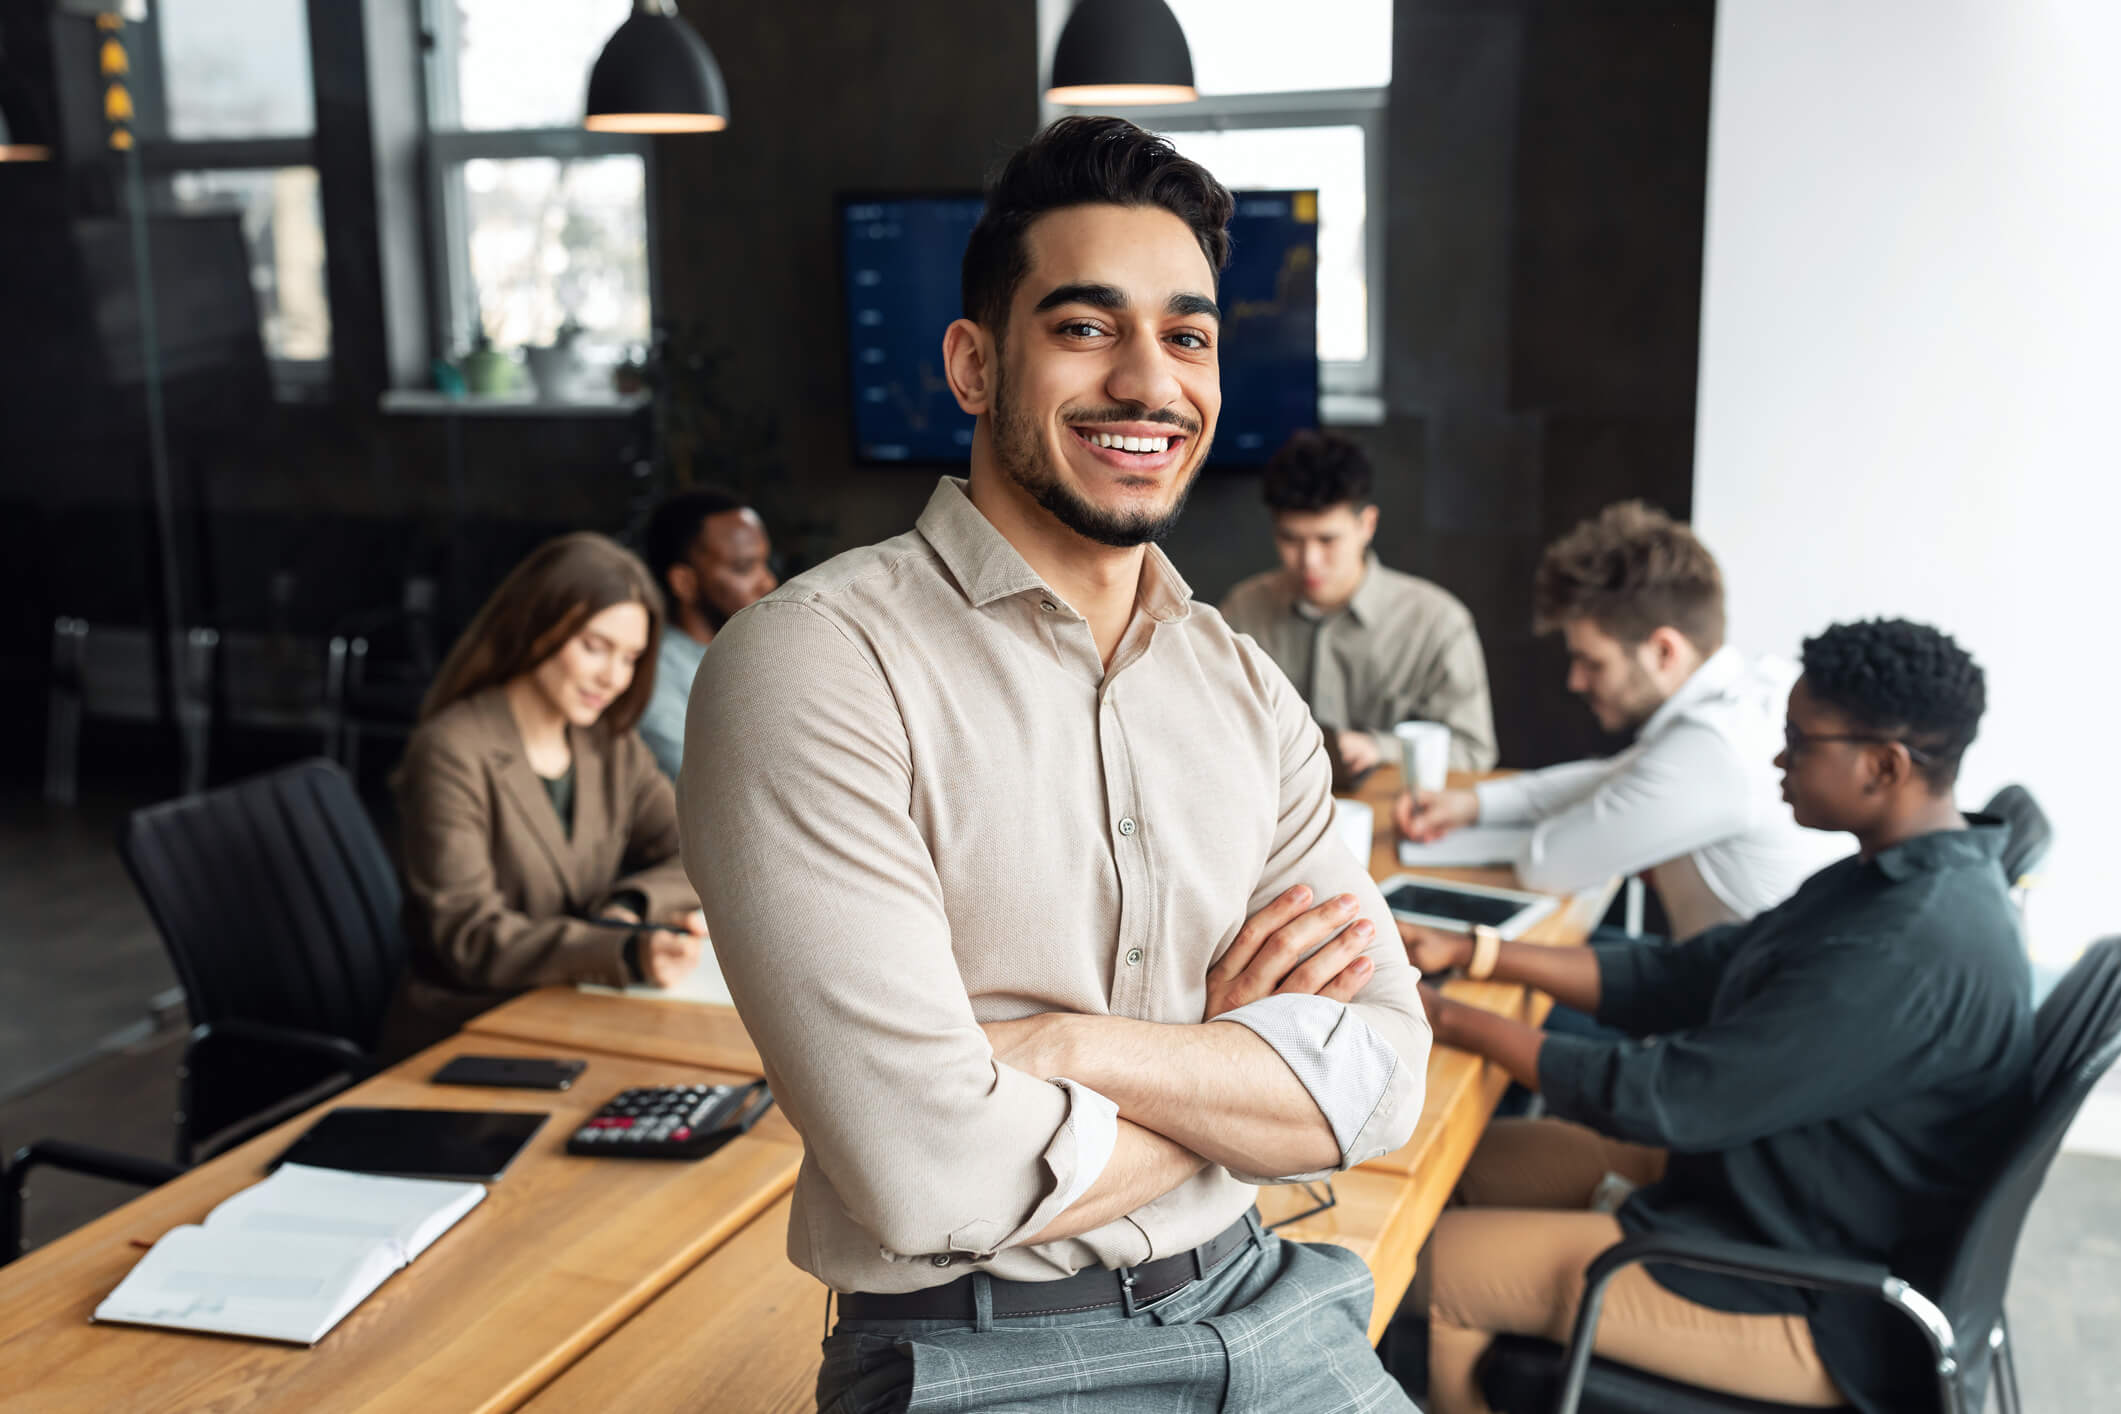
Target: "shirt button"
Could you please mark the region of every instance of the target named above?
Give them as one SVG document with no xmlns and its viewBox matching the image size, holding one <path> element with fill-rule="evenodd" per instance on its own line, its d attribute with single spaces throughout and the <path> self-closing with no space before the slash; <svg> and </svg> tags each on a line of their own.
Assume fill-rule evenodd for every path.
<svg viewBox="0 0 2121 1414">
<path fill-rule="evenodd" d="M 1047 612 L 1057 612 L 1057 604 L 1053 601 L 1049 599 L 1041 601 L 1041 609 Z"/>
<path fill-rule="evenodd" d="M 936 1254 L 930 1259 L 933 1265 L 940 1268 L 951 1266 L 953 1258 L 948 1254 Z"/>
<path fill-rule="evenodd" d="M 1141 949 L 1135 948 L 1129 950 L 1126 956 L 1126 961 L 1129 966 L 1136 966 L 1140 964 L 1143 958 L 1143 953 Z"/>
<path fill-rule="evenodd" d="M 1137 826 L 1132 817 L 1123 817 L 1118 823 L 1118 828 L 1121 835 L 1130 837 L 1135 834 Z"/>
</svg>

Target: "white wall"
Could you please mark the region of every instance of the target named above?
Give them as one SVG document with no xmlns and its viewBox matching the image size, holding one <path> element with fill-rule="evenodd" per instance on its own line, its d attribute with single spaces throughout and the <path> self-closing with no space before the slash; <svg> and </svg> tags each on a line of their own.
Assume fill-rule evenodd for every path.
<svg viewBox="0 0 2121 1414">
<path fill-rule="evenodd" d="M 2028 783 L 2057 823 L 2058 842 L 2029 915 L 2036 957 L 2063 963 L 2094 937 L 2121 931 L 2121 798 L 2121 642 L 2114 621 L 2121 590 L 2121 87 L 2111 77 L 2121 46 L 2121 5 L 2112 0 L 1721 0 L 1714 63 L 1696 481 L 1696 525 L 1727 571 L 1734 638 L 1745 649 L 1794 655 L 1801 637 L 1836 619 L 1900 614 L 1952 631 L 1987 669 L 1991 708 L 1961 781 L 1968 809 L 2006 780 Z"/>
</svg>

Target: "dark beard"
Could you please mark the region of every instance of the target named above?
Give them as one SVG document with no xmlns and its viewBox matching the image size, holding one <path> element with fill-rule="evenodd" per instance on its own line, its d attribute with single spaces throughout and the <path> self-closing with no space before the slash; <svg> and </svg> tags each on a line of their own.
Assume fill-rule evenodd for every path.
<svg viewBox="0 0 2121 1414">
<path fill-rule="evenodd" d="M 1076 493 L 1043 456 L 1037 426 L 1010 403 L 1004 371 L 997 366 L 993 439 L 996 462 L 1004 474 L 1067 528 L 1090 541 L 1115 548 L 1129 548 L 1161 541 L 1177 523 L 1198 473 L 1199 462 L 1171 505 L 1162 514 L 1108 511 L 1089 502 Z M 1114 419 L 1166 421 L 1195 437 L 1199 433 L 1178 419 L 1123 411 Z"/>
</svg>

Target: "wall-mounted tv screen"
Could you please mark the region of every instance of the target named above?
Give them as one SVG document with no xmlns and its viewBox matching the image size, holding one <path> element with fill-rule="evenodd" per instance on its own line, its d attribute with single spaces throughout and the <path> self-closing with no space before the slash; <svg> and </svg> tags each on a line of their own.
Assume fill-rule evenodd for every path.
<svg viewBox="0 0 2121 1414">
<path fill-rule="evenodd" d="M 983 205 L 979 195 L 864 195 L 840 198 L 842 268 L 855 454 L 862 463 L 963 464 L 969 455 L 973 422 L 956 405 L 941 373 L 942 332 L 960 313 L 960 259 Z M 1222 406 L 1210 466 L 1260 466 L 1293 432 L 1318 425 L 1316 191 L 1248 191 L 1238 193 L 1231 226 L 1232 254 L 1216 294 L 1224 315 L 1220 349 Z"/>
</svg>

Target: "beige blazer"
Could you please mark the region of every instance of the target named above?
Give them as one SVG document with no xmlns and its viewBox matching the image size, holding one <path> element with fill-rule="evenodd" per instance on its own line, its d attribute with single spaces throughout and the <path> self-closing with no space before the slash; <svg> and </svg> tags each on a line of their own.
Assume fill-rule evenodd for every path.
<svg viewBox="0 0 2121 1414">
<path fill-rule="evenodd" d="M 680 860 L 674 789 L 637 733 L 569 728 L 576 777 L 572 837 L 565 833 L 543 784 L 533 771 L 503 692 L 498 687 L 457 702 L 416 729 L 393 781 L 402 833 L 403 916 L 411 958 L 385 1022 L 380 1048 L 386 1057 L 397 1058 L 450 1034 L 472 1017 L 517 993 L 546 984 L 584 982 L 623 985 L 628 979 L 622 954 L 627 933 L 581 922 L 628 890 L 645 897 L 649 918 L 698 905 Z"/>
</svg>

